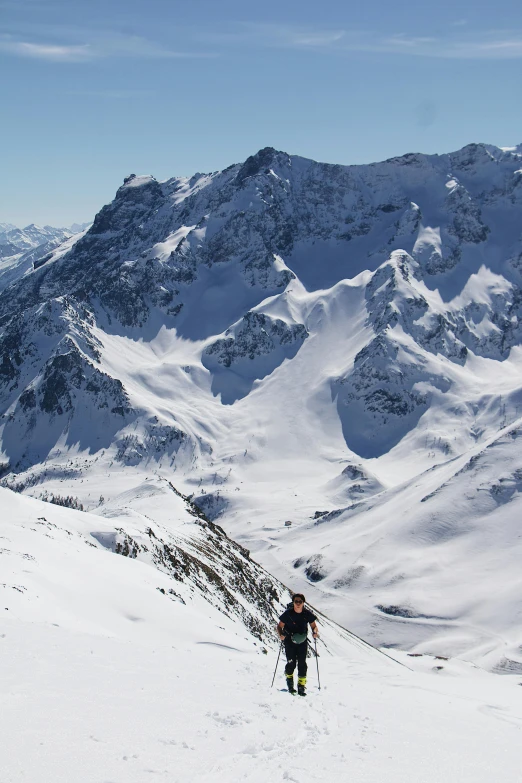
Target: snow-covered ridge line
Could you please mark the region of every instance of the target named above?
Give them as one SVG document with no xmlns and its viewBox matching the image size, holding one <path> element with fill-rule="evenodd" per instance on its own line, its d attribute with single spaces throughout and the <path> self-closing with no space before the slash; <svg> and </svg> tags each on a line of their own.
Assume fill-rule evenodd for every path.
<svg viewBox="0 0 522 783">
<path fill-rule="evenodd" d="M 67 541 L 67 537 L 75 536 L 85 543 L 146 564 L 157 573 L 165 574 L 169 580 L 161 579 L 165 586 L 156 588 L 169 599 L 187 605 L 207 603 L 226 616 L 244 626 L 252 637 L 269 644 L 273 643 L 275 621 L 288 596 L 284 588 L 251 560 L 247 550 L 230 540 L 221 528 L 207 519 L 201 511 L 167 482 L 156 481 L 146 483 L 127 495 L 124 512 L 113 504 L 97 506 L 96 515 L 74 510 L 74 498 L 64 503 L 58 495 L 52 504 L 16 498 L 9 489 L 0 489 L 2 507 L 12 526 L 14 520 L 21 528 L 42 525 L 48 536 Z M 167 527 L 138 510 L 131 511 L 130 503 L 140 510 L 146 497 L 149 506 L 168 505 Z M 18 584 L 24 577 L 19 575 L 16 584 L 31 602 L 36 599 L 25 586 Z M 9 547 L 2 552 L 3 557 L 10 552 Z"/>
</svg>

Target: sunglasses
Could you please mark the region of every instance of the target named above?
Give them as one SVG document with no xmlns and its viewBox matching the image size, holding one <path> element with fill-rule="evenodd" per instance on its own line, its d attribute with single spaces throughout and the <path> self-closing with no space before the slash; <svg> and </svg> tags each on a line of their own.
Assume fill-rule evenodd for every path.
<svg viewBox="0 0 522 783">
<path fill-rule="evenodd" d="M 301 604 L 303 603 L 302 599 L 294 599 L 293 603 L 297 604 Z"/>
</svg>

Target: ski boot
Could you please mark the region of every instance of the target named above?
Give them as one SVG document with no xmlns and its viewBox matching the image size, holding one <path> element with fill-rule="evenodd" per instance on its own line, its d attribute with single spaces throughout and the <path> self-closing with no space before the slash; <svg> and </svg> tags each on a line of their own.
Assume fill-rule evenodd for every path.
<svg viewBox="0 0 522 783">
<path fill-rule="evenodd" d="M 290 675 L 286 674 L 286 679 L 288 691 L 292 694 L 296 693 L 295 692 L 293 674 Z"/>
<path fill-rule="evenodd" d="M 302 696 L 306 696 L 306 677 L 298 677 L 298 688 L 297 686 L 298 695 Z"/>
</svg>

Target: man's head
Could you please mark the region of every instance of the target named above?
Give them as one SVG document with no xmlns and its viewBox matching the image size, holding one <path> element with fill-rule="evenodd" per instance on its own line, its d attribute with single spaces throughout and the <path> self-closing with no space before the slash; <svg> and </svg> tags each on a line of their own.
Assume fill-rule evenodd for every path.
<svg viewBox="0 0 522 783">
<path fill-rule="evenodd" d="M 305 598 L 303 594 L 297 593 L 293 595 L 292 603 L 293 602 L 293 610 L 299 613 L 303 611 L 304 604 L 305 602 Z"/>
</svg>

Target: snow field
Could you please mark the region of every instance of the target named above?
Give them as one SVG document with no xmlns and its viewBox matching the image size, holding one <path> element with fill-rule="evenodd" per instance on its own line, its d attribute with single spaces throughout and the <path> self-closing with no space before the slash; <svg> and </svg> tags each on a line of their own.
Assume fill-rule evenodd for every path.
<svg viewBox="0 0 522 783">
<path fill-rule="evenodd" d="M 10 620 L 2 623 L 0 639 L 4 669 L 0 723 L 4 750 L 0 762 L 2 783 L 70 783 L 71 775 L 77 783 L 138 783 L 160 779 L 174 783 L 248 781 L 255 782 L 355 780 L 374 783 L 385 779 L 391 783 L 488 783 L 493 780 L 516 783 L 520 780 L 522 713 L 519 690 L 512 678 L 499 678 L 455 664 L 430 660 L 428 666 L 443 664 L 441 672 L 412 672 L 371 659 L 354 662 L 347 648 L 345 657 L 321 656 L 322 691 L 317 691 L 314 660 L 309 660 L 309 694 L 305 699 L 285 693 L 282 663 L 273 690 L 269 689 L 276 658 L 274 649 L 266 656 L 240 647 L 217 645 L 209 628 L 200 628 L 209 641 L 192 642 L 189 622 L 173 629 L 169 642 L 102 637 L 43 624 L 28 624 Z"/>
<path fill-rule="evenodd" d="M 391 652 L 397 662 L 354 640 L 328 620 L 319 616 L 321 692 L 317 687 L 315 659 L 309 658 L 307 699 L 287 694 L 281 658 L 274 687 L 270 686 L 277 658 L 277 642 L 265 647 L 238 622 L 225 616 L 207 601 L 147 562 L 114 554 L 101 544 L 127 514 L 128 530 L 139 524 L 140 507 L 168 517 L 164 498 L 156 483 L 128 493 L 118 515 L 105 518 L 45 503 L 0 490 L 3 514 L 0 529 L 0 655 L 2 661 L 0 727 L 0 781 L 9 783 L 139 783 L 162 778 L 170 783 L 322 781 L 354 779 L 363 783 L 441 783 L 519 782 L 522 711 L 518 678 L 494 676 L 464 662 Z M 185 604 L 162 593 L 172 585 L 187 599 Z M 191 530 L 182 519 L 180 530 Z"/>
</svg>

